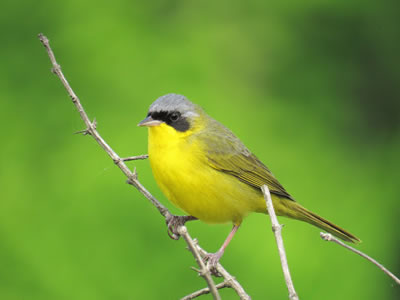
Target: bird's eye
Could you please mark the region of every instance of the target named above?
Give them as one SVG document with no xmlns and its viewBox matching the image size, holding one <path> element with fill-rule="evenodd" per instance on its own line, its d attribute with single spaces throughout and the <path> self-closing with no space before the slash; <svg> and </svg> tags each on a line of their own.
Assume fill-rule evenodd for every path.
<svg viewBox="0 0 400 300">
<path fill-rule="evenodd" d="M 175 122 L 180 118 L 180 114 L 177 112 L 173 112 L 170 116 L 169 118 L 171 122 Z"/>
</svg>

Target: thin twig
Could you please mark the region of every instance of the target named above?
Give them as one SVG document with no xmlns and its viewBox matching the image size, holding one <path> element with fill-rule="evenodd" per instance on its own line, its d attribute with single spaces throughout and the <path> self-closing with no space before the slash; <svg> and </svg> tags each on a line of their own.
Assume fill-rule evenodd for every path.
<svg viewBox="0 0 400 300">
<path fill-rule="evenodd" d="M 381 264 L 374 259 L 360 251 L 346 244 L 334 237 L 330 234 L 321 232 L 320 235 L 321 238 L 326 241 L 330 241 L 335 243 L 359 255 L 374 264 L 386 274 L 393 279 L 396 283 L 400 285 L 400 279 L 387 269 Z"/>
<path fill-rule="evenodd" d="M 261 189 L 264 195 L 266 202 L 268 213 L 270 217 L 272 225 L 272 229 L 274 233 L 277 244 L 278 250 L 285 279 L 286 284 L 289 292 L 289 299 L 293 300 L 297 300 L 299 299 L 294 287 L 291 277 L 288 264 L 284 246 L 282 237 L 281 233 L 282 225 L 280 225 L 277 219 L 273 205 L 269 189 L 266 185 L 262 185 Z"/>
<path fill-rule="evenodd" d="M 194 299 L 202 295 L 204 295 L 210 293 L 210 291 L 208 287 L 207 287 L 192 293 L 180 299 L 183 300 L 189 300 Z M 225 281 L 216 285 L 216 288 L 219 289 L 225 288 L 231 286 Z"/>
<path fill-rule="evenodd" d="M 148 158 L 148 155 L 146 154 L 144 155 L 132 156 L 130 157 L 122 158 L 123 161 L 128 161 L 139 160 L 143 160 Z"/>
<path fill-rule="evenodd" d="M 57 62 L 50 46 L 48 38 L 42 34 L 39 34 L 39 39 L 45 47 L 53 67 L 51 71 L 58 76 L 72 100 L 86 126 L 85 130 L 81 131 L 81 133 L 91 135 L 106 152 L 125 175 L 128 178 L 127 183 L 131 184 L 151 202 L 158 210 L 162 216 L 166 219 L 170 218 L 172 215 L 167 208 L 158 201 L 139 181 L 137 177 L 136 168 L 133 173 L 126 165 L 123 161 L 132 160 L 132 158 L 125 159 L 118 156 L 99 134 L 96 128 L 96 121 L 91 122 L 82 105 L 79 99 L 70 86 L 63 73 L 60 66 Z M 204 269 L 204 263 L 202 259 L 198 260 L 200 250 L 205 252 L 200 246 L 190 247 L 194 242 L 186 231 L 184 237 L 190 250 L 193 254 L 201 269 Z M 220 299 L 219 295 L 211 276 L 202 276 L 205 278 L 212 295 L 213 295 L 214 299 Z M 250 297 L 246 298 L 242 298 L 242 293 L 246 294 L 240 285 L 229 273 L 225 271 L 234 281 L 233 284 L 240 287 L 242 290 L 240 294 L 238 294 L 241 299 L 250 299 Z M 176 230 L 184 232 L 187 227 L 182 226 L 178 226 Z M 133 159 L 145 159 L 144 155 L 138 156 Z"/>
</svg>

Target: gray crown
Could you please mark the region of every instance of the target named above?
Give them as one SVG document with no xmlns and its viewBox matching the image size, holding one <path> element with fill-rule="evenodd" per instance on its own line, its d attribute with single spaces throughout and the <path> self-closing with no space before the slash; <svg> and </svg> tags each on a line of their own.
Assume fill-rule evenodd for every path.
<svg viewBox="0 0 400 300">
<path fill-rule="evenodd" d="M 188 112 L 195 113 L 198 108 L 198 106 L 189 101 L 185 96 L 171 93 L 160 97 L 150 105 L 149 112 L 153 112 L 168 111 L 166 112 L 179 111 L 183 115 Z"/>
</svg>

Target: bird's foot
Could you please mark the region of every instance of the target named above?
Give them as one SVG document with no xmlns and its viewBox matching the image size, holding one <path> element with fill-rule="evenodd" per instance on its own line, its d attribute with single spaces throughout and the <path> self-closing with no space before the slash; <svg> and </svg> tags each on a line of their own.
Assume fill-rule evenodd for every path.
<svg viewBox="0 0 400 300">
<path fill-rule="evenodd" d="M 218 263 L 224 252 L 220 250 L 215 253 L 208 253 L 205 258 L 206 262 L 207 260 L 207 265 L 212 275 L 216 276 L 217 277 L 221 277 L 222 275 L 218 272 L 217 267 Z"/>
<path fill-rule="evenodd" d="M 168 229 L 167 234 L 168 232 L 169 237 L 175 240 L 179 240 L 180 236 L 177 230 L 179 226 L 183 226 L 187 221 L 196 220 L 197 220 L 197 218 L 192 216 L 178 216 L 170 214 L 166 217 L 166 221 Z"/>
</svg>

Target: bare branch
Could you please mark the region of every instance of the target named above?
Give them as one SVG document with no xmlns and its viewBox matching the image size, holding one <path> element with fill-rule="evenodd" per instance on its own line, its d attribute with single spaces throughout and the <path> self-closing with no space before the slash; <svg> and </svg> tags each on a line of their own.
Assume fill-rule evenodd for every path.
<svg viewBox="0 0 400 300">
<path fill-rule="evenodd" d="M 226 283 L 235 291 L 241 300 L 251 300 L 251 298 L 245 291 L 238 281 L 228 272 L 226 270 L 219 262 L 216 267 L 217 272 L 224 278 Z M 208 255 L 209 254 L 196 243 L 196 247 L 204 260 Z"/>
<path fill-rule="evenodd" d="M 216 287 L 215 284 L 212 279 L 210 270 L 207 268 L 197 248 L 195 243 L 189 234 L 187 230 L 186 226 L 182 225 L 177 227 L 177 231 L 184 239 L 186 242 L 190 251 L 191 251 L 196 261 L 200 268 L 200 270 L 198 270 L 199 275 L 203 277 L 206 281 L 208 285 L 210 291 L 214 298 L 219 300 L 221 299 Z"/>
<path fill-rule="evenodd" d="M 192 293 L 192 294 L 186 296 L 180 299 L 183 300 L 189 300 L 194 299 L 202 295 L 204 295 L 210 293 L 210 292 L 209 288 L 204 288 L 202 289 L 197 291 Z M 216 288 L 219 289 L 225 288 L 231 286 L 225 281 L 216 285 Z"/>
<path fill-rule="evenodd" d="M 269 189 L 266 184 L 261 187 L 261 189 L 265 197 L 268 213 L 269 213 L 272 225 L 272 229 L 274 233 L 277 244 L 282 267 L 285 280 L 289 293 L 289 299 L 293 300 L 297 300 L 299 299 L 294 287 L 291 277 L 288 264 L 284 246 L 282 237 L 281 233 L 282 225 L 280 225 L 277 219 L 273 205 Z"/>
<path fill-rule="evenodd" d="M 142 159 L 146 159 L 147 155 L 124 158 L 119 157 L 100 135 L 96 128 L 96 121 L 91 122 L 82 105 L 79 99 L 70 86 L 63 73 L 60 66 L 57 62 L 50 46 L 48 38 L 42 34 L 39 34 L 39 39 L 45 47 L 53 67 L 51 71 L 58 76 L 72 100 L 86 126 L 85 130 L 78 132 L 91 135 L 96 141 L 106 152 L 125 175 L 128 178 L 127 183 L 132 185 L 150 201 L 158 210 L 165 219 L 169 219 L 172 215 L 167 208 L 158 201 L 139 181 L 137 177 L 136 168 L 133 173 L 126 165 L 125 161 Z M 203 249 L 196 244 L 190 236 L 185 226 L 182 225 L 177 227 L 177 231 L 181 233 L 194 256 L 200 268 L 199 274 L 204 277 L 212 294 L 215 299 L 220 299 L 216 286 L 212 279 L 209 271 L 205 266 L 202 254 L 200 253 L 206 253 Z M 233 286 L 240 286 L 241 289 L 239 295 L 241 299 L 250 299 L 238 282 L 227 272 L 220 266 L 225 272 L 226 278 L 231 277 L 230 284 Z M 242 295 L 246 295 L 248 298 L 242 298 Z"/>
<path fill-rule="evenodd" d="M 377 266 L 380 269 L 390 277 L 399 285 L 400 285 L 400 279 L 397 277 L 387 269 L 381 264 L 374 259 L 360 251 L 346 244 L 334 237 L 330 234 L 321 232 L 320 235 L 321 238 L 326 241 L 330 241 L 335 243 L 357 254 L 366 259 Z"/>
<path fill-rule="evenodd" d="M 91 122 L 82 105 L 79 99 L 70 86 L 63 73 L 60 66 L 57 62 L 50 46 L 48 38 L 42 34 L 39 34 L 39 38 L 46 49 L 53 67 L 52 71 L 58 76 L 65 88 L 68 94 L 71 98 L 87 128 L 80 133 L 90 134 L 107 153 L 128 179 L 128 183 L 136 187 L 159 211 L 164 217 L 171 214 L 170 213 L 167 208 L 160 203 L 155 197 L 151 195 L 143 185 L 137 180 L 137 176 L 128 168 L 124 162 L 104 140 L 99 134 L 96 128 L 96 121 Z"/>
</svg>

